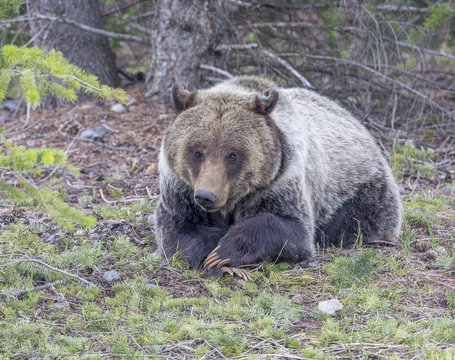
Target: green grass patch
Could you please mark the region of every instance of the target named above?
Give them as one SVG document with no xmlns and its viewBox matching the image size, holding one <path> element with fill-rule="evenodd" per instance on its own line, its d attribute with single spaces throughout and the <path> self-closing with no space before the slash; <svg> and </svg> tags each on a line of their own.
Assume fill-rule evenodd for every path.
<svg viewBox="0 0 455 360">
<path fill-rule="evenodd" d="M 434 158 L 434 151 L 430 149 L 418 149 L 410 139 L 404 143 L 396 143 L 394 150 L 394 154 L 392 157 L 392 172 L 397 180 L 402 180 L 404 175 L 411 175 L 430 176 L 435 173 L 435 167 L 431 162 Z"/>
</svg>

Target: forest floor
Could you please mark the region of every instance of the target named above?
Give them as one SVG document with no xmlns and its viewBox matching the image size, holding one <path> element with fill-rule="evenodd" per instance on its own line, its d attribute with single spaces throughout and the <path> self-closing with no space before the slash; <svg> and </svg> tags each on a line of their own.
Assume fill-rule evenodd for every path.
<svg viewBox="0 0 455 360">
<path fill-rule="evenodd" d="M 452 145 L 445 143 L 437 148 L 431 159 L 417 159 L 415 163 L 433 166 L 434 171 L 426 176 L 411 171 L 414 163 L 408 161 L 402 182 L 404 220 L 402 235 L 396 246 L 359 247 L 355 249 L 320 249 L 315 259 L 297 264 L 265 264 L 251 271 L 252 280 L 248 281 L 231 276 L 215 279 L 203 278 L 176 258 L 165 261 L 151 255 L 156 247 L 150 220 L 158 194 L 157 152 L 167 124 L 173 115 L 172 108 L 145 100 L 139 85 L 127 90 L 137 101 L 122 112 L 112 112 L 111 105 L 98 101 L 81 104 L 65 109 L 32 111 L 28 130 L 15 135 L 15 141 L 28 147 L 53 147 L 67 150 L 69 162 L 82 170 L 78 177 L 56 172 L 55 186 L 65 191 L 66 201 L 97 217 L 97 227 L 69 232 L 58 228 L 38 209 L 13 206 L 3 200 L 0 212 L 0 358 L 31 359 L 113 359 L 117 358 L 188 359 L 455 359 L 455 153 Z M 334 317 L 318 310 L 319 302 L 336 298 L 344 306 Z M 104 125 L 108 131 L 97 138 L 82 137 L 82 131 Z M 23 127 L 24 115 L 3 124 L 10 132 Z"/>
</svg>

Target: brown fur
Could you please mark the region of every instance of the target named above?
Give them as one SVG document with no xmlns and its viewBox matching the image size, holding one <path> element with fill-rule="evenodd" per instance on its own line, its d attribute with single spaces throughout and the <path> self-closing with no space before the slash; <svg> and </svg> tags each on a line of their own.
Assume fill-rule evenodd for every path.
<svg viewBox="0 0 455 360">
<path fill-rule="evenodd" d="M 205 96 L 180 90 L 173 93 L 182 96 L 175 99 L 177 110 L 184 107 L 189 98 L 192 98 L 192 107 L 180 114 L 167 132 L 164 148 L 168 163 L 172 165 L 176 174 L 195 192 L 202 187 L 215 192 L 218 198 L 217 210 L 225 213 L 231 211 L 237 200 L 252 192 L 269 185 L 277 175 L 281 162 L 281 148 L 279 131 L 274 123 L 264 115 L 272 110 L 278 99 L 278 94 L 271 91 L 266 101 L 258 96 L 247 98 L 233 94 L 219 94 Z M 227 157 L 232 153 L 237 154 L 237 160 L 230 164 Z M 200 161 L 195 161 L 193 154 L 200 151 L 204 158 Z"/>
</svg>

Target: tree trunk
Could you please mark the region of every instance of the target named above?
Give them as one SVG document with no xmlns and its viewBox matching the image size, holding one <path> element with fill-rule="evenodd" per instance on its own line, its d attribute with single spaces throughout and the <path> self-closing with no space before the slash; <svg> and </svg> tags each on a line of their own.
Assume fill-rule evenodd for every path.
<svg viewBox="0 0 455 360">
<path fill-rule="evenodd" d="M 190 0 L 158 0 L 155 5 L 155 12 L 151 39 L 152 43 L 151 59 L 146 80 L 147 90 L 146 95 L 151 96 L 158 94 L 162 95 L 165 100 L 169 100 L 171 87 L 177 82 L 190 89 L 203 86 L 203 79 L 200 65 L 205 64 L 222 68 L 224 59 L 221 52 L 216 51 L 216 47 L 221 44 L 228 43 L 232 36 L 232 32 L 230 28 L 230 21 L 238 8 L 230 2 L 224 1 Z"/>
<path fill-rule="evenodd" d="M 46 50 L 55 49 L 62 52 L 69 61 L 89 73 L 96 75 L 101 83 L 113 86 L 118 84 L 117 70 L 107 37 L 88 32 L 62 22 L 43 20 L 31 22 L 32 35 L 36 45 Z M 29 15 L 38 14 L 65 18 L 95 28 L 103 28 L 99 0 L 28 0 L 27 3 Z M 44 101 L 44 107 L 52 107 L 64 105 L 63 101 L 50 97 Z"/>
</svg>

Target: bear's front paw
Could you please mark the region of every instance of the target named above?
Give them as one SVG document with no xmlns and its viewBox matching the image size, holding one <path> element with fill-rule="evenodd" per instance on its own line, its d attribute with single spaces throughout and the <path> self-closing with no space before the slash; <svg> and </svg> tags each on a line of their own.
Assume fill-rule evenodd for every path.
<svg viewBox="0 0 455 360">
<path fill-rule="evenodd" d="M 224 266 L 229 263 L 231 259 L 223 259 L 219 257 L 218 252 L 221 246 L 219 244 L 207 257 L 203 264 L 203 266 L 208 274 L 213 272 L 215 277 L 220 273 L 227 273 L 231 275 L 236 275 L 242 278 L 246 281 L 251 280 L 251 276 L 247 270 L 234 267 Z"/>
</svg>

